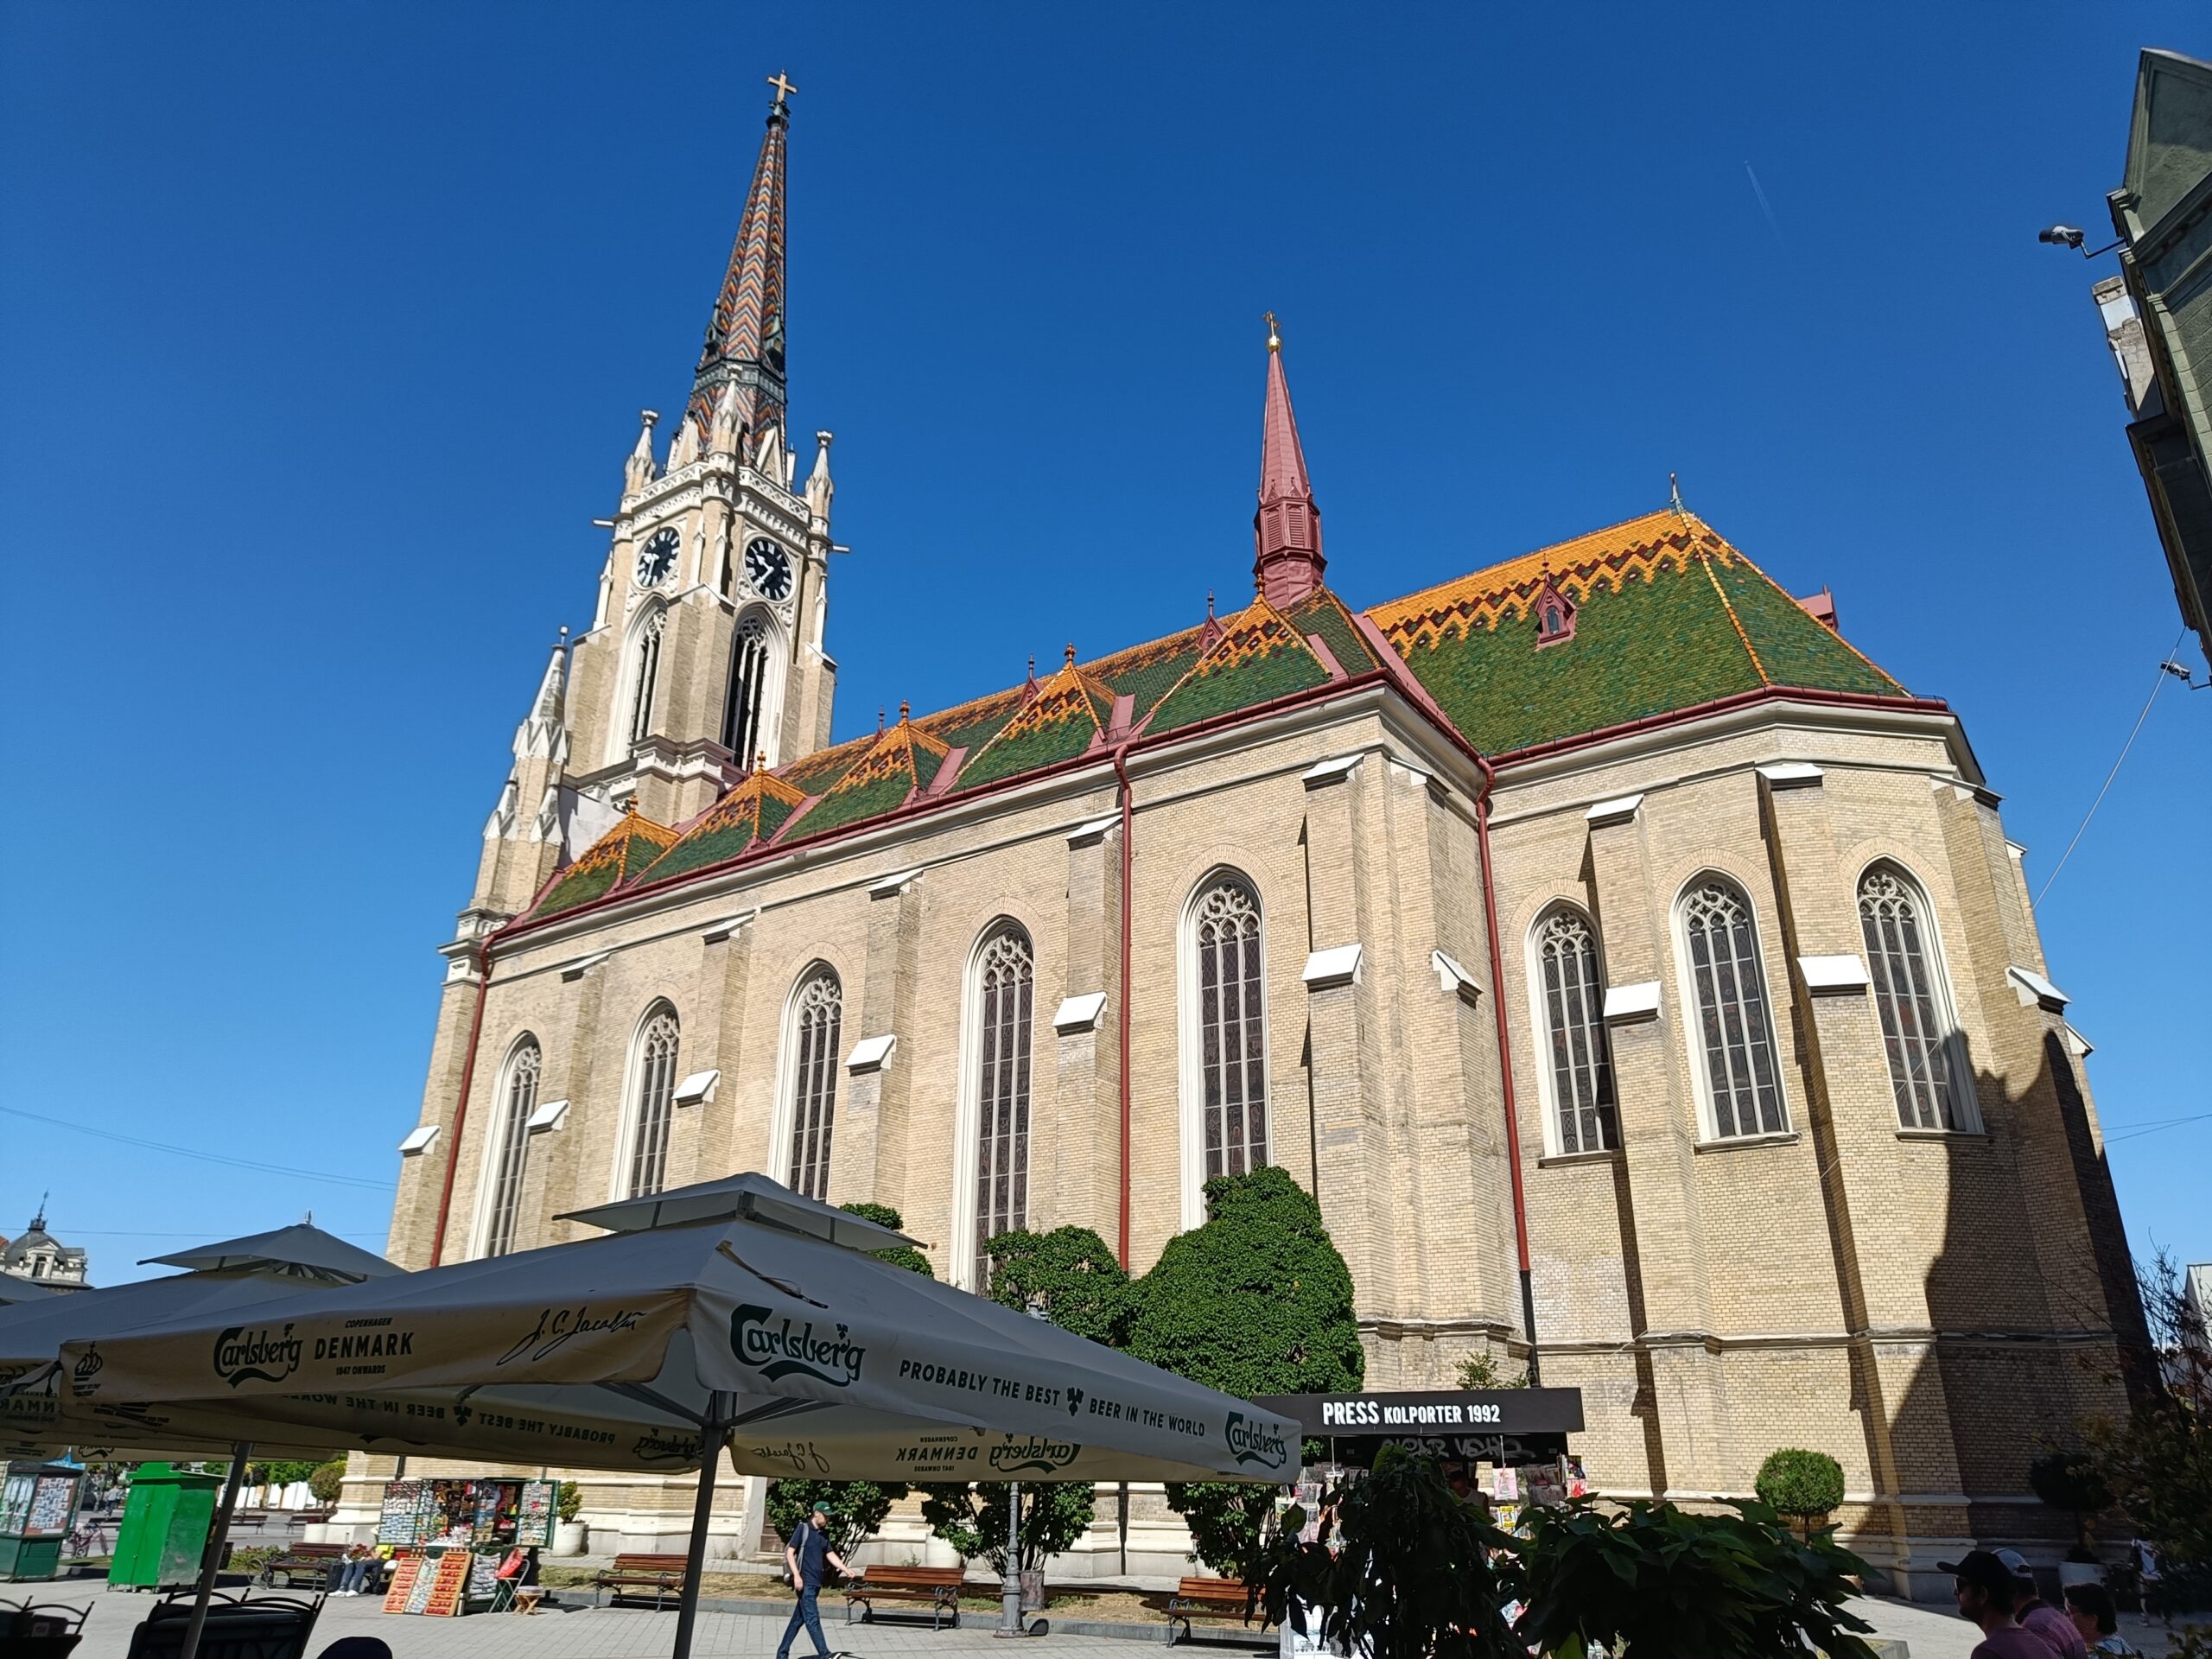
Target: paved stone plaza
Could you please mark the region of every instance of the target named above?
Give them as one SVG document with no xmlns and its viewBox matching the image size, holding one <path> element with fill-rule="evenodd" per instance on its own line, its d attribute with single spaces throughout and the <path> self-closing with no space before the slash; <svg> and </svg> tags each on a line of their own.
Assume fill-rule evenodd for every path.
<svg viewBox="0 0 2212 1659">
<path fill-rule="evenodd" d="M 454 1619 L 385 1615 L 373 1598 L 329 1600 L 319 1618 L 308 1659 L 342 1637 L 374 1636 L 391 1645 L 396 1659 L 659 1659 L 671 1649 L 677 1615 L 636 1608 L 593 1608 L 588 1590 L 556 1590 L 569 1605 L 532 1617 L 488 1614 Z M 913 1621 L 847 1626 L 841 1610 L 824 1602 L 824 1631 L 836 1650 L 855 1659 L 971 1659 L 983 1652 L 1004 1656 L 993 1634 L 994 1614 L 969 1612 L 960 1629 L 937 1630 Z M 75 1659 L 125 1659 L 132 1630 L 151 1604 L 149 1596 L 106 1590 L 100 1580 L 63 1580 L 54 1584 L 0 1586 L 0 1599 L 64 1603 L 92 1608 Z M 1979 1633 L 1967 1623 L 1936 1608 L 1869 1598 L 1854 1605 L 1883 1640 L 1901 1644 L 1889 1659 L 1968 1659 Z M 753 1659 L 775 1653 L 785 1617 L 702 1609 L 693 1649 L 699 1659 Z M 1161 1646 L 1154 1639 L 1058 1634 L 1032 1640 L 1020 1649 L 1029 1659 L 1128 1659 Z M 2132 1617 L 2123 1621 L 2123 1632 L 2153 1659 L 2170 1649 L 2164 1627 Z M 1235 1653 L 1274 1650 L 1241 1635 L 1201 1635 L 1196 1645 Z M 798 1659 L 808 1659 L 811 1648 L 802 1633 L 794 1650 Z"/>
</svg>

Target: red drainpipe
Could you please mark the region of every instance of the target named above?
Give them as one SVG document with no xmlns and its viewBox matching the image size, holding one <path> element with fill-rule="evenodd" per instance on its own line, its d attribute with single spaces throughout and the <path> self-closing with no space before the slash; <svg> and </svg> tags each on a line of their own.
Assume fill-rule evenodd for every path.
<svg viewBox="0 0 2212 1659">
<path fill-rule="evenodd" d="M 454 1121 L 446 1156 L 446 1165 L 429 1265 L 434 1268 L 441 1263 L 458 1165 L 458 1152 L 464 1129 L 476 1055 L 487 995 L 491 961 L 488 941 L 478 949 L 479 983 Z"/>
<path fill-rule="evenodd" d="M 1490 835 L 1491 804 L 1496 782 L 1496 772 L 1488 760 L 1478 753 L 1473 757 L 1484 777 L 1484 788 L 1476 803 L 1482 887 L 1487 927 L 1492 1000 L 1497 1025 L 1499 1061 L 1505 1117 L 1524 1329 L 1529 1343 L 1528 1380 L 1532 1385 L 1540 1382 L 1529 1237 L 1517 1121 L 1517 1108 L 1504 994 L 1504 974 L 1499 934 Z"/>
<path fill-rule="evenodd" d="M 1131 1229 L 1131 1099 L 1130 1007 L 1132 969 L 1133 790 L 1125 764 L 1129 743 L 1126 739 L 1112 751 L 1111 760 L 1120 786 L 1120 896 L 1121 903 L 1117 1019 L 1119 1049 L 1118 1083 L 1120 1131 L 1118 1263 L 1126 1273 L 1129 1266 Z"/>
</svg>

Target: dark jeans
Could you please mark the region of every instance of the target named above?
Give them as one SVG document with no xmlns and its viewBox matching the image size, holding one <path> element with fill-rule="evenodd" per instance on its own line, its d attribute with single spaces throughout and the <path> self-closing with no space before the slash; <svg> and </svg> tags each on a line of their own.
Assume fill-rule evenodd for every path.
<svg viewBox="0 0 2212 1659">
<path fill-rule="evenodd" d="M 796 1605 L 779 1647 L 777 1659 L 788 1659 L 793 1642 L 803 1624 L 814 1643 L 819 1659 L 827 1659 L 831 1651 L 824 1637 L 817 1610 L 818 1586 L 808 1585 L 800 1589 Z"/>
</svg>

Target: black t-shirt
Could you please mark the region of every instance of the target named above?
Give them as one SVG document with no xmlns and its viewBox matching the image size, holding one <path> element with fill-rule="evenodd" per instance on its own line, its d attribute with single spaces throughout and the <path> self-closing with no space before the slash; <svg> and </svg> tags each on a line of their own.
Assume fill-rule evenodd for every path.
<svg viewBox="0 0 2212 1659">
<path fill-rule="evenodd" d="M 818 1588 L 824 1580 L 830 1548 L 826 1535 L 810 1522 L 803 1523 L 794 1535 L 792 1544 L 797 1558 L 801 1582 L 805 1587 Z"/>
</svg>

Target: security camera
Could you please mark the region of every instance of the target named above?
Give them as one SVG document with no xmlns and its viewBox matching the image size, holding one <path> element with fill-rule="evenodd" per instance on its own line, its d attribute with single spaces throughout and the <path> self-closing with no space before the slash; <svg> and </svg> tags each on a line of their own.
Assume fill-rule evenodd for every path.
<svg viewBox="0 0 2212 1659">
<path fill-rule="evenodd" d="M 2082 249 L 2086 235 L 2082 230 L 2063 224 L 2056 224 L 2038 232 L 2038 242 L 2054 245 L 2062 245 L 2077 250 Z"/>
</svg>

